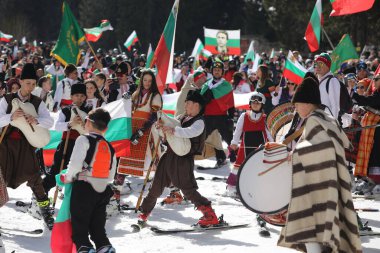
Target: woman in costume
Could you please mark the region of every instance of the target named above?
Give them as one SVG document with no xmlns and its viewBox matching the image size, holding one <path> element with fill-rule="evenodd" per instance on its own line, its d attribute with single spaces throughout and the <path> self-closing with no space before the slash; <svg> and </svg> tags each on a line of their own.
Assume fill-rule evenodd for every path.
<svg viewBox="0 0 380 253">
<path fill-rule="evenodd" d="M 84 83 L 86 87 L 87 100 L 86 101 L 87 105 L 91 105 L 93 109 L 104 106 L 106 104 L 102 97 L 95 81 L 91 79 L 87 80 Z"/>
<path fill-rule="evenodd" d="M 264 65 L 260 65 L 258 68 L 257 73 L 258 81 L 256 87 L 256 91 L 261 93 L 265 96 L 266 100 L 266 101 L 263 108 L 265 113 L 268 115 L 271 111 L 273 109 L 271 92 L 275 90 L 275 86 L 273 82 L 270 78 L 269 69 L 268 67 Z"/>
<path fill-rule="evenodd" d="M 146 170 L 149 165 L 152 154 L 151 148 L 149 147 L 149 143 L 152 124 L 157 120 L 157 113 L 162 107 L 162 98 L 159 92 L 154 73 L 149 69 L 142 71 L 141 78 L 140 77 L 141 83 L 137 90 L 132 95 L 132 131 L 130 152 L 130 156 L 121 158 L 114 184 L 116 185 L 115 196 L 116 202 L 119 202 L 120 198 L 120 192 L 124 183 L 126 174 L 142 175 L 144 169 Z M 141 174 L 134 174 L 137 170 Z"/>
</svg>

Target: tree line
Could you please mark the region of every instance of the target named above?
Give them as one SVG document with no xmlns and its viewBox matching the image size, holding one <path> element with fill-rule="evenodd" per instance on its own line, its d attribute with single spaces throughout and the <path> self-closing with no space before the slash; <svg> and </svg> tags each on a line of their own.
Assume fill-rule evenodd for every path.
<svg viewBox="0 0 380 253">
<path fill-rule="evenodd" d="M 203 27 L 219 29 L 241 29 L 241 34 L 254 38 L 259 37 L 269 42 L 276 42 L 279 48 L 293 49 L 308 52 L 307 46 L 303 38 L 315 1 L 293 0 L 235 0 L 231 1 L 219 0 L 180 0 L 175 47 L 177 52 L 186 51 L 190 53 L 197 38 L 203 39 Z M 145 52 L 150 41 L 156 47 L 174 0 L 95 0 L 67 0 L 80 25 L 85 28 L 91 28 L 99 25 L 102 19 L 108 19 L 113 27 L 114 31 L 104 33 L 102 38 L 94 44 L 94 48 L 116 48 L 120 45 L 121 47 L 131 32 L 135 29 L 141 42 L 140 51 Z M 60 27 L 62 0 L 1 0 L 0 5 L 0 31 L 13 35 L 16 39 L 20 39 L 24 36 L 30 41 L 52 41 L 57 39 Z M 355 44 L 377 44 L 380 32 L 375 25 L 380 18 L 380 1 L 376 1 L 374 7 L 367 12 L 341 17 L 329 17 L 331 6 L 329 0 L 323 0 L 324 28 L 335 46 L 344 33 L 350 33 Z M 321 45 L 321 49 L 330 49 L 327 40 L 323 35 Z"/>
</svg>

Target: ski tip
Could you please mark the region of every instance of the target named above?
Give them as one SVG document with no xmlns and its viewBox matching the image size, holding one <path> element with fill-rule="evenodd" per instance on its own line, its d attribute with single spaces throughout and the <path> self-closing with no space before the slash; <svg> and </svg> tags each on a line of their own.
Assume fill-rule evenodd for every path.
<svg viewBox="0 0 380 253">
<path fill-rule="evenodd" d="M 133 233 L 135 233 L 140 232 L 141 228 L 140 226 L 136 224 L 132 224 L 131 227 Z"/>
<path fill-rule="evenodd" d="M 43 233 L 43 229 L 35 229 L 37 230 L 33 230 L 32 233 L 35 234 L 39 234 Z M 51 229 L 50 228 L 50 230 L 51 230 Z"/>
</svg>

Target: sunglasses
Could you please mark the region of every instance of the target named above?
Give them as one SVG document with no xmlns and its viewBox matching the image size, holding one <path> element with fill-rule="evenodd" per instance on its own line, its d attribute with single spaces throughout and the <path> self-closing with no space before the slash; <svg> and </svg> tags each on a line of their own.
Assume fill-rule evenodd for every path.
<svg viewBox="0 0 380 253">
<path fill-rule="evenodd" d="M 373 79 L 375 82 L 379 80 L 380 80 L 380 77 L 377 77 Z"/>
<path fill-rule="evenodd" d="M 365 89 L 365 87 L 363 86 L 358 86 L 357 89 Z"/>
<path fill-rule="evenodd" d="M 289 85 L 296 85 L 294 83 L 288 82 L 286 83 Z"/>
</svg>

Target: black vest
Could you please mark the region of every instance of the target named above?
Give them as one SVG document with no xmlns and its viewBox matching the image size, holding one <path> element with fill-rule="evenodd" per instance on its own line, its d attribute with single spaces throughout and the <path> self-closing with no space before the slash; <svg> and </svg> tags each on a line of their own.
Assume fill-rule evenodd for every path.
<svg viewBox="0 0 380 253">
<path fill-rule="evenodd" d="M 71 118 L 71 110 L 73 106 L 74 105 L 69 105 L 62 108 L 62 112 L 65 116 L 65 122 L 69 122 Z M 92 106 L 89 106 L 85 103 L 84 103 L 78 108 L 82 111 L 88 114 L 92 109 Z"/>
<path fill-rule="evenodd" d="M 206 137 L 206 128 L 204 128 L 203 132 L 199 136 L 191 138 L 190 137 L 191 147 L 189 154 L 188 155 L 192 156 L 197 155 L 201 155 L 203 151 Z M 184 128 L 191 126 L 195 121 L 200 120 L 204 121 L 203 118 L 204 117 L 197 115 L 199 116 L 194 117 L 189 120 L 185 122 L 183 122 L 185 118 L 185 117 L 181 119 L 181 126 Z"/>
</svg>

